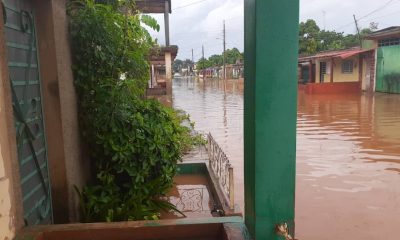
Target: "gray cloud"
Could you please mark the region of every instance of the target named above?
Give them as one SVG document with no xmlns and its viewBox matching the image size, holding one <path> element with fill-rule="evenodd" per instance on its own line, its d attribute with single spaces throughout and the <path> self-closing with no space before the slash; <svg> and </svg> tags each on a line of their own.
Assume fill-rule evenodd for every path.
<svg viewBox="0 0 400 240">
<path fill-rule="evenodd" d="M 195 61 L 201 57 L 201 48 L 204 44 L 206 58 L 213 54 L 218 54 L 222 53 L 222 24 L 224 19 L 226 20 L 227 42 L 227 47 L 230 48 L 236 47 L 243 52 L 243 40 L 244 36 L 243 25 L 243 0 L 189 0 L 185 1 L 179 0 L 172 0 L 172 9 L 175 9 L 170 16 L 170 28 L 171 44 L 178 45 L 179 49 L 178 58 L 182 59 L 191 58 L 191 49 L 194 49 L 194 55 Z M 391 26 L 400 25 L 400 0 L 304 0 L 300 0 L 300 22 L 310 18 L 315 19 L 321 28 L 325 27 L 328 30 L 335 30 L 347 33 L 355 33 L 355 26 L 353 20 L 353 14 L 360 18 L 372 12 L 370 15 L 360 19 L 359 23 L 361 27 L 368 27 L 370 22 L 374 21 L 379 23 L 379 27 L 383 28 Z M 159 33 L 152 32 L 153 36 L 158 39 L 160 44 L 165 44 L 164 31 L 164 22 L 163 15 L 154 15 L 162 27 Z M 325 11 L 325 22 L 323 16 Z"/>
</svg>

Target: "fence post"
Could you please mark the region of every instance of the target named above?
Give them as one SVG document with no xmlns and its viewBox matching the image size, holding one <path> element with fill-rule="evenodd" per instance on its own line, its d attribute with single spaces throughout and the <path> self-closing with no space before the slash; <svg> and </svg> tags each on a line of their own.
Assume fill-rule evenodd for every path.
<svg viewBox="0 0 400 240">
<path fill-rule="evenodd" d="M 234 178 L 233 167 L 231 166 L 230 165 L 228 170 L 229 174 L 229 196 L 230 204 L 230 208 L 232 209 L 236 208 L 234 206 L 235 203 L 234 202 Z"/>
</svg>

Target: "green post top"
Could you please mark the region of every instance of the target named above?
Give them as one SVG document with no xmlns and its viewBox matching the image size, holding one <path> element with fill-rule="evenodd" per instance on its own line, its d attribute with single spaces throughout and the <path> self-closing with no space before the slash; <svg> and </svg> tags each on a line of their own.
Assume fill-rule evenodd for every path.
<svg viewBox="0 0 400 240">
<path fill-rule="evenodd" d="M 245 126 L 244 134 L 245 140 L 245 222 L 254 239 L 284 239 L 277 235 L 275 229 L 278 224 L 287 223 L 292 234 L 294 230 L 295 185 L 296 159 L 296 128 L 297 106 L 297 67 L 298 45 L 299 0 L 245 0 L 245 112 L 244 116 Z"/>
</svg>

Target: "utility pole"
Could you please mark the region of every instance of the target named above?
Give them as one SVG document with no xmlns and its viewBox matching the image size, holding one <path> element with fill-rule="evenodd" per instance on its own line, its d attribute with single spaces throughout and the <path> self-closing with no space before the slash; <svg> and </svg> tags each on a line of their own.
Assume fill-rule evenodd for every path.
<svg viewBox="0 0 400 240">
<path fill-rule="evenodd" d="M 362 49 L 362 42 L 360 34 L 360 32 L 357 20 L 355 15 L 353 14 L 354 19 L 358 35 L 360 46 Z"/>
<path fill-rule="evenodd" d="M 193 48 L 192 51 L 192 66 L 191 73 L 195 72 L 194 71 L 194 59 Z"/>
<path fill-rule="evenodd" d="M 223 78 L 225 81 L 226 79 L 226 35 L 225 20 L 223 22 L 223 75 L 224 73 Z"/>
<path fill-rule="evenodd" d="M 204 49 L 204 45 L 202 45 L 202 58 L 204 64 L 205 62 Z M 203 74 L 203 82 L 205 78 L 205 71 L 204 67 L 205 67 L 203 64 L 202 76 Z"/>
</svg>

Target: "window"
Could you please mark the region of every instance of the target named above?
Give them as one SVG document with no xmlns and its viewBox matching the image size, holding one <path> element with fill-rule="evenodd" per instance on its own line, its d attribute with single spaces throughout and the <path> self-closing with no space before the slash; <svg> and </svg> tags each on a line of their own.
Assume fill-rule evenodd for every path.
<svg viewBox="0 0 400 240">
<path fill-rule="evenodd" d="M 400 38 L 387 38 L 389 39 L 384 39 L 379 41 L 378 46 L 381 47 L 387 46 L 400 45 Z"/>
<path fill-rule="evenodd" d="M 344 61 L 342 64 L 342 73 L 347 74 L 352 74 L 353 72 L 353 61 L 351 60 L 346 60 L 348 61 Z"/>
<path fill-rule="evenodd" d="M 321 74 L 327 74 L 327 63 L 326 62 L 322 62 L 320 63 L 321 67 Z"/>
</svg>

